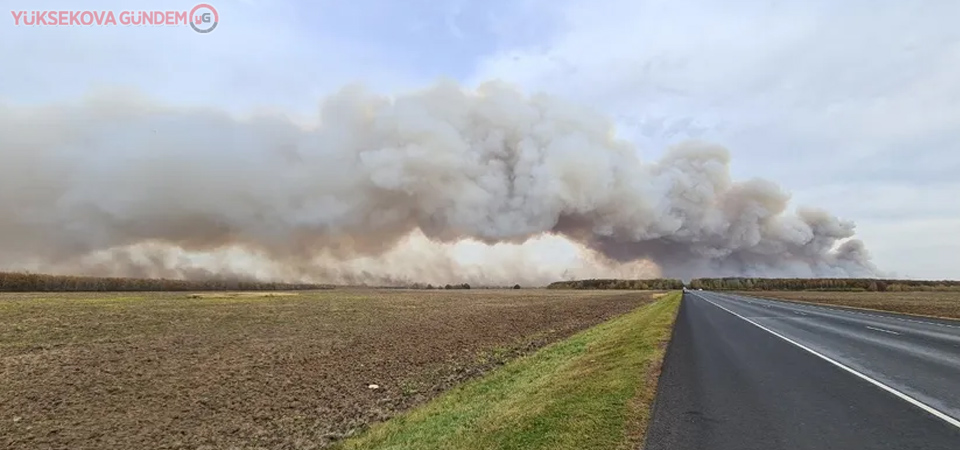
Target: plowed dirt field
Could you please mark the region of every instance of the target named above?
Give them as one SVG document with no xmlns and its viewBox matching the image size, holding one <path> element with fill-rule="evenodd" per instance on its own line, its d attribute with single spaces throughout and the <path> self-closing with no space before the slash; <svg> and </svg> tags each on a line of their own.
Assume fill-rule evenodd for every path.
<svg viewBox="0 0 960 450">
<path fill-rule="evenodd" d="M 147 448 L 318 449 L 368 424 L 422 402 L 464 380 L 480 374 L 512 358 L 650 302 L 653 292 L 515 290 L 474 290 L 452 291 L 335 289 L 274 295 L 252 294 L 123 293 L 0 294 L 0 447 L 38 449 Z"/>
</svg>

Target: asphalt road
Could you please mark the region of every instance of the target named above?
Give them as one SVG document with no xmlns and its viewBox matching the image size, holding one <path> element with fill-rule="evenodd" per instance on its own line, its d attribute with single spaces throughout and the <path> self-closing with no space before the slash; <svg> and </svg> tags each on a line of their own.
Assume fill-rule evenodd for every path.
<svg viewBox="0 0 960 450">
<path fill-rule="evenodd" d="M 647 435 L 646 449 L 771 450 L 831 449 L 960 450 L 960 323 L 826 307 L 700 291 L 686 292 L 665 360 L 652 418 Z"/>
</svg>

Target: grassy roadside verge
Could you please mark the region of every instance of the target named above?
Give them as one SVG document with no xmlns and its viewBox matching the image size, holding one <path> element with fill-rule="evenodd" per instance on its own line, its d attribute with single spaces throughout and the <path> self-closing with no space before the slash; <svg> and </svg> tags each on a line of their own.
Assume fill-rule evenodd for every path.
<svg viewBox="0 0 960 450">
<path fill-rule="evenodd" d="M 544 348 L 532 355 L 514 361 L 484 377 L 460 386 L 419 408 L 396 417 L 338 445 L 336 449 L 557 449 L 626 449 L 638 447 L 642 442 L 656 388 L 659 369 L 681 297 L 680 292 L 673 292 L 645 306 Z"/>
</svg>

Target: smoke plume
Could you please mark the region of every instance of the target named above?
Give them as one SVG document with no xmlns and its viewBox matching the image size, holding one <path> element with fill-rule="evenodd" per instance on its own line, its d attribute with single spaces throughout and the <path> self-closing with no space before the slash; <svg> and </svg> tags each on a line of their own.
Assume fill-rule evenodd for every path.
<svg viewBox="0 0 960 450">
<path fill-rule="evenodd" d="M 605 117 L 549 96 L 524 94 L 494 81 L 471 91 L 446 81 L 426 89 L 389 98 L 351 85 L 322 101 L 315 121 L 307 127 L 279 114 L 240 118 L 213 109 L 179 108 L 128 95 L 99 95 L 73 103 L 36 106 L 0 105 L 0 264 L 2 268 L 109 275 L 202 277 L 228 274 L 334 282 L 422 282 L 540 283 L 561 277 L 604 276 L 871 276 L 878 273 L 861 242 L 853 239 L 855 225 L 817 209 L 788 209 L 790 196 L 768 180 L 732 181 L 727 149 L 705 142 L 686 142 L 669 149 L 660 161 L 642 162 L 632 144 L 615 138 L 613 123 Z M 562 268 L 531 241 L 566 241 L 582 265 Z M 454 254 L 465 241 L 478 248 L 475 262 L 462 263 Z"/>
</svg>

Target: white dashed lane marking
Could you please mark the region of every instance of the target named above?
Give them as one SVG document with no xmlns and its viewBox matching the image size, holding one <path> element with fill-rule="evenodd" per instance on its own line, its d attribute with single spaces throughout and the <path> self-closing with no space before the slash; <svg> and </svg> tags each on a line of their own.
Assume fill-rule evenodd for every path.
<svg viewBox="0 0 960 450">
<path fill-rule="evenodd" d="M 867 329 L 869 329 L 877 331 L 895 335 L 901 335 L 901 333 L 889 330 L 887 330 L 870 326 L 866 326 Z"/>
</svg>

